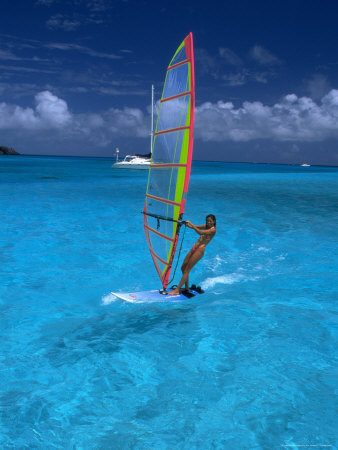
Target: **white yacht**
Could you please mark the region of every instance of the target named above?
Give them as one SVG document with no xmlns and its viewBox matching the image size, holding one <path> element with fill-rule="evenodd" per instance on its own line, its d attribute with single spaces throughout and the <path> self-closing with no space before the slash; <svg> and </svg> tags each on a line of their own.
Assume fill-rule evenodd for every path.
<svg viewBox="0 0 338 450">
<path fill-rule="evenodd" d="M 150 158 L 133 155 L 126 155 L 124 159 L 122 161 L 118 161 L 118 159 L 112 166 L 113 168 L 118 169 L 149 169 L 150 165 Z"/>
<path fill-rule="evenodd" d="M 115 151 L 116 158 L 116 162 L 112 166 L 112 168 L 121 169 L 149 169 L 151 160 L 152 149 L 154 132 L 154 87 L 152 84 L 151 93 L 151 116 L 150 149 L 150 155 L 126 155 L 124 159 L 125 160 L 119 161 L 118 157 L 119 151 L 117 147 Z"/>
</svg>

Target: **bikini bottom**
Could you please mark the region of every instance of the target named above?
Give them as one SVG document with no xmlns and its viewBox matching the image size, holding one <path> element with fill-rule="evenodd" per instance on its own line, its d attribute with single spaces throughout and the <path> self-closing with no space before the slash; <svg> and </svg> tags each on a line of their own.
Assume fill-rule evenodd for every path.
<svg viewBox="0 0 338 450">
<path fill-rule="evenodd" d="M 194 244 L 191 250 L 192 252 L 192 254 L 194 254 L 196 250 L 200 248 L 200 245 Z"/>
</svg>

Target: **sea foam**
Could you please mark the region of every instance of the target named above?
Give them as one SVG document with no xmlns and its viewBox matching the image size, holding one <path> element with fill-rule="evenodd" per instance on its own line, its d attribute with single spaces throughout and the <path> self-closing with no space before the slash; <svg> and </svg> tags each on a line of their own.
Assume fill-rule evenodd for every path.
<svg viewBox="0 0 338 450">
<path fill-rule="evenodd" d="M 117 297 L 111 293 L 102 297 L 102 303 L 100 304 L 104 305 L 108 305 L 117 300 Z"/>
<path fill-rule="evenodd" d="M 201 283 L 203 289 L 207 290 L 213 287 L 217 284 L 223 284 L 230 285 L 241 281 L 246 278 L 244 275 L 234 273 L 232 274 L 223 275 L 215 277 L 210 277 L 205 280 Z"/>
</svg>

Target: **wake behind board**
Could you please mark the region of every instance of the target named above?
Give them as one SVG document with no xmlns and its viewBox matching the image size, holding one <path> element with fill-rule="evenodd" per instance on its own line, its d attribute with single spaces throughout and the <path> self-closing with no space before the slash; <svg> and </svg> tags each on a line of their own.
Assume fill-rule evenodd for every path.
<svg viewBox="0 0 338 450">
<path fill-rule="evenodd" d="M 118 293 L 112 292 L 113 295 L 122 300 L 133 303 L 171 303 L 185 301 L 200 295 L 204 292 L 200 289 L 197 291 L 193 289 L 189 289 L 189 291 L 184 291 L 179 295 L 174 296 L 163 294 L 161 294 L 159 290 L 144 291 L 131 293 Z M 169 293 L 172 289 L 168 289 Z"/>
</svg>

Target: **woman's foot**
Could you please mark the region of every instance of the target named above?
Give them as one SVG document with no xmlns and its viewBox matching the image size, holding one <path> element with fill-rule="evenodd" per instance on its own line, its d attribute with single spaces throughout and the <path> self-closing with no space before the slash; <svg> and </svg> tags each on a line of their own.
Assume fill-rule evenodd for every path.
<svg viewBox="0 0 338 450">
<path fill-rule="evenodd" d="M 180 290 L 177 288 L 172 291 L 167 294 L 171 295 L 180 295 Z"/>
</svg>

